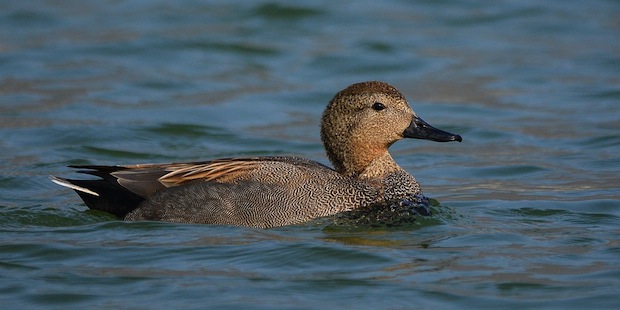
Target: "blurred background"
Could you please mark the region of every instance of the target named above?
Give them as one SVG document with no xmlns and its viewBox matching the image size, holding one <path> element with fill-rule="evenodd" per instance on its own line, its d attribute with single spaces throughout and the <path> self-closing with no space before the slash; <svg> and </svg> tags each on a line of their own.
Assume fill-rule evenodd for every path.
<svg viewBox="0 0 620 310">
<path fill-rule="evenodd" d="M 0 3 L 0 270 L 3 308 L 92 305 L 154 308 L 165 307 L 227 307 L 304 308 L 309 307 L 404 308 L 505 306 L 544 307 L 619 306 L 620 217 L 620 2 L 611 0 L 579 1 L 138 1 L 4 1 Z M 68 164 L 121 164 L 201 160 L 227 156 L 301 155 L 327 164 L 319 136 L 319 118 L 324 107 L 336 92 L 352 83 L 377 79 L 395 85 L 409 100 L 415 111 L 431 125 L 463 135 L 463 143 L 440 144 L 427 141 L 401 141 L 392 147 L 393 157 L 419 180 L 426 194 L 440 201 L 450 214 L 427 224 L 390 231 L 332 232 L 313 225 L 264 231 L 242 228 L 154 223 L 123 223 L 103 214 L 89 213 L 76 194 L 49 182 L 48 175 L 72 176 Z"/>
</svg>

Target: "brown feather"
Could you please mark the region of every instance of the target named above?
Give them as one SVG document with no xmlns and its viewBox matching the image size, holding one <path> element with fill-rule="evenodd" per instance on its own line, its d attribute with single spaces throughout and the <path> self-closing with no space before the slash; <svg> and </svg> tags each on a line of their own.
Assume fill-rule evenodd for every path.
<svg viewBox="0 0 620 310">
<path fill-rule="evenodd" d="M 251 159 L 233 159 L 219 160 L 198 164 L 190 165 L 183 167 L 179 167 L 160 177 L 158 181 L 168 187 L 175 186 L 190 181 L 200 179 L 207 181 L 218 181 L 222 182 L 234 179 L 258 167 L 260 162 L 258 160 L 249 158 Z"/>
</svg>

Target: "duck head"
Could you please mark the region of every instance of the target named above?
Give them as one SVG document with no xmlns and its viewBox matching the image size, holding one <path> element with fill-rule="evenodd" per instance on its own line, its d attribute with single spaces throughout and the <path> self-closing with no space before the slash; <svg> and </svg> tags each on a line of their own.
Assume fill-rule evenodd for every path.
<svg viewBox="0 0 620 310">
<path fill-rule="evenodd" d="M 369 81 L 352 85 L 337 93 L 329 103 L 322 115 L 321 128 L 321 138 L 324 144 L 328 157 L 338 172 L 348 176 L 358 176 L 364 174 L 368 168 L 377 162 L 382 162 L 382 168 L 387 173 L 394 169 L 400 169 L 390 156 L 387 149 L 395 142 L 404 138 L 425 139 L 440 142 L 463 141 L 459 135 L 440 130 L 431 126 L 416 115 L 403 95 L 394 87 L 386 83 L 377 81 Z"/>
</svg>

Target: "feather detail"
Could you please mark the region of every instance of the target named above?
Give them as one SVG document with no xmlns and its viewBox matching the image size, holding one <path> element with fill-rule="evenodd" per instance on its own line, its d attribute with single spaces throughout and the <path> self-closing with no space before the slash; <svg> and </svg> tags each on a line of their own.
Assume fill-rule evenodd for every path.
<svg viewBox="0 0 620 310">
<path fill-rule="evenodd" d="M 201 179 L 208 181 L 221 181 L 234 179 L 249 171 L 258 167 L 260 162 L 252 159 L 242 160 L 237 159 L 231 160 L 219 160 L 205 163 L 188 165 L 183 167 L 175 167 L 176 169 L 160 177 L 158 180 L 167 187 L 176 186 L 182 183 L 194 180 Z"/>
</svg>

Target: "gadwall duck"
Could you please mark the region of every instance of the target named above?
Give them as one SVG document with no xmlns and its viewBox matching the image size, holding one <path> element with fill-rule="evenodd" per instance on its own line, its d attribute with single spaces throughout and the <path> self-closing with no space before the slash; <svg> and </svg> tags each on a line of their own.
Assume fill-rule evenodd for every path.
<svg viewBox="0 0 620 310">
<path fill-rule="evenodd" d="M 235 225 L 267 228 L 302 223 L 314 219 L 385 203 L 405 201 L 422 195 L 420 187 L 414 178 L 394 161 L 388 151 L 390 145 L 403 138 L 416 138 L 441 142 L 462 141 L 460 136 L 434 128 L 417 116 L 404 97 L 395 87 L 383 82 L 370 81 L 352 85 L 337 93 L 325 109 L 321 123 L 321 138 L 333 168 L 305 158 L 275 156 L 219 159 L 203 162 L 106 166 L 69 166 L 81 169 L 77 172 L 98 176 L 98 180 L 76 180 L 51 177 L 52 181 L 76 191 L 89 208 L 108 212 L 126 220 L 149 220 L 188 223 Z"/>
</svg>

